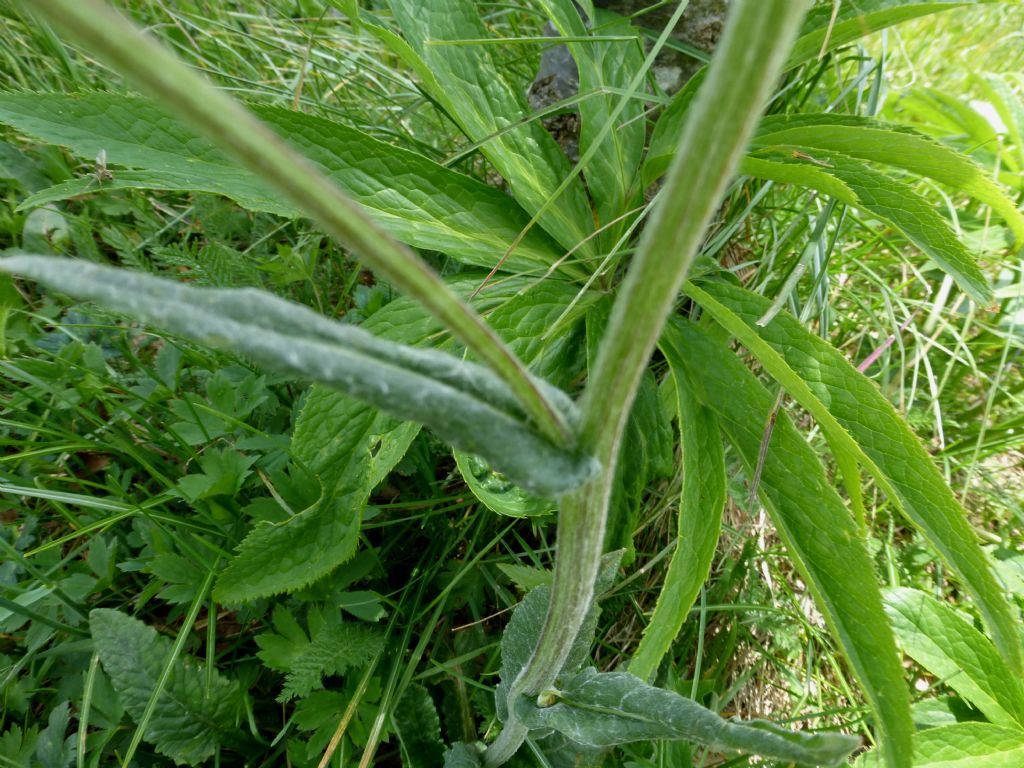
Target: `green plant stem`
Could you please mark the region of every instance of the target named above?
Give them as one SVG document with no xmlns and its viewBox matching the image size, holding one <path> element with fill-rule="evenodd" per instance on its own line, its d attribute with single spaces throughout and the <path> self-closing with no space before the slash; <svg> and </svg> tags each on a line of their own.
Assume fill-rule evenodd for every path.
<svg viewBox="0 0 1024 768">
<path fill-rule="evenodd" d="M 741 0 L 735 4 L 701 90 L 694 101 L 678 149 L 666 176 L 661 202 L 652 215 L 615 303 L 582 404 L 581 446 L 595 455 L 602 465 L 602 474 L 562 499 L 552 599 L 534 654 L 509 690 L 509 721 L 497 740 L 487 750 L 484 763 L 490 768 L 508 761 L 525 738 L 526 728 L 516 720 L 514 703 L 519 696 L 535 696 L 554 682 L 591 605 L 603 547 L 607 514 L 620 444 L 639 382 L 703 238 L 704 232 L 745 150 L 783 66 L 807 6 L 795 0 Z"/>
<path fill-rule="evenodd" d="M 450 290 L 430 268 L 410 250 L 376 227 L 360 208 L 317 169 L 235 100 L 231 99 L 100 0 L 35 0 L 27 5 L 77 43 L 98 56 L 231 155 L 246 168 L 267 180 L 333 237 L 352 250 L 404 292 L 418 300 L 507 383 L 541 431 L 561 446 L 571 442 L 571 432 L 561 415 L 541 392 L 525 367 L 470 306 Z"/>
</svg>

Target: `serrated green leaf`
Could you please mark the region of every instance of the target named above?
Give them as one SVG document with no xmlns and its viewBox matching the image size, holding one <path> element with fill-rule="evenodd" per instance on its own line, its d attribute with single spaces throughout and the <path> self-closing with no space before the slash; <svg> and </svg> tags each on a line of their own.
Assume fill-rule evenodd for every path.
<svg viewBox="0 0 1024 768">
<path fill-rule="evenodd" d="M 75 758 L 77 734 L 65 735 L 70 722 L 70 709 L 69 702 L 65 700 L 54 707 L 49 714 L 47 727 L 39 735 L 35 750 L 35 756 L 41 768 L 67 768 Z"/>
<path fill-rule="evenodd" d="M 913 727 L 894 638 L 883 611 L 880 592 L 870 560 L 855 523 L 832 486 L 820 462 L 785 414 L 779 414 L 763 462 L 759 491 L 779 533 L 829 625 L 837 637 L 875 713 L 890 768 L 907 768 Z M 660 343 L 676 377 L 686 377 L 702 403 L 716 414 L 724 434 L 738 452 L 751 477 L 758 463 L 764 428 L 775 400 L 727 346 L 691 324 L 679 319 L 669 325 Z"/>
<path fill-rule="evenodd" d="M 1017 768 L 1024 763 L 1024 731 L 1007 729 L 983 723 L 963 723 L 919 731 L 915 736 L 913 759 L 914 768 L 999 768 Z M 879 768 L 883 765 L 876 752 L 872 751 L 856 761 L 855 768 Z"/>
<path fill-rule="evenodd" d="M 403 768 L 436 768 L 444 762 L 444 746 L 441 740 L 440 721 L 433 701 L 427 689 L 418 684 L 411 684 L 405 691 L 395 707 L 392 717 L 399 740 Z"/>
<path fill-rule="evenodd" d="M 905 183 L 882 173 L 853 158 L 839 153 L 817 148 L 773 146 L 756 151 L 750 159 L 766 161 L 761 164 L 746 163 L 742 169 L 763 178 L 776 178 L 775 174 L 799 174 L 803 184 L 839 198 L 844 202 L 870 212 L 897 228 L 914 245 L 935 261 L 938 266 L 953 277 L 960 288 L 983 305 L 991 299 L 991 288 L 970 253 L 955 235 L 952 228 L 936 210 L 934 206 Z M 828 176 L 835 177 L 853 193 L 853 197 L 839 195 L 833 182 L 821 187 L 821 180 Z M 779 180 L 790 181 L 792 177 L 778 176 Z"/>
<path fill-rule="evenodd" d="M 1000 657 L 991 642 L 949 606 L 918 590 L 901 588 L 886 591 L 885 606 L 897 637 L 908 655 L 981 711 L 992 724 L 1012 728 L 1020 728 L 1024 722 L 1024 687 Z"/>
<path fill-rule="evenodd" d="M 184 655 L 176 660 L 165 688 L 158 700 L 144 736 L 161 753 L 176 761 L 196 765 L 212 755 L 219 743 L 234 737 L 235 721 L 241 705 L 241 691 L 238 685 L 190 657 Z M 153 628 L 129 616 L 111 609 L 94 609 L 89 616 L 91 635 L 102 664 L 127 711 L 135 719 L 142 717 L 155 682 L 160 676 L 173 647 L 171 641 L 158 635 Z"/>
<path fill-rule="evenodd" d="M 683 480 L 678 515 L 676 547 L 649 623 L 628 668 L 631 673 L 646 681 L 651 679 L 681 628 L 709 572 L 720 534 L 721 519 L 726 497 L 726 481 L 723 448 L 718 424 L 713 412 L 698 402 L 686 379 L 677 381 L 675 386 L 682 453 Z"/>
<path fill-rule="evenodd" d="M 196 289 L 170 281 L 78 261 L 16 255 L 0 262 L 1 270 L 26 275 L 82 298 L 87 298 L 167 329 L 248 355 L 261 364 L 325 382 L 402 418 L 428 424 L 442 437 L 462 449 L 481 455 L 527 490 L 542 495 L 556 495 L 587 479 L 596 467 L 593 459 L 574 457 L 535 432 L 510 389 L 491 371 L 448 354 L 390 343 L 354 327 L 331 322 L 307 308 L 252 289 Z M 559 401 L 561 415 L 572 423 L 575 406 L 567 395 L 535 379 L 534 385 Z"/>
<path fill-rule="evenodd" d="M 769 116 L 761 121 L 754 146 L 787 145 L 806 147 L 812 155 L 814 149 L 821 149 L 860 159 L 901 168 L 915 174 L 930 178 L 963 192 L 987 204 L 1008 223 L 1017 242 L 1024 242 L 1024 218 L 1013 203 L 972 159 L 908 127 L 883 123 L 868 118 L 827 114 L 801 114 L 792 116 Z"/>
<path fill-rule="evenodd" d="M 357 130 L 325 119 L 277 107 L 254 107 L 255 113 L 363 207 L 373 220 L 401 241 L 418 247 L 447 252 L 454 258 L 490 268 L 500 258 L 529 218 L 501 191 L 444 167 L 417 154 L 379 141 Z M 209 192 L 224 195 L 248 208 L 294 218 L 302 212 L 257 176 L 244 169 L 217 148 L 148 100 L 117 94 L 0 94 L 0 120 L 35 138 L 64 146 L 90 160 L 103 150 L 111 164 L 138 170 L 113 171 L 114 178 L 101 184 L 90 175 L 42 191 L 23 202 L 22 207 L 110 189 L 134 188 Z M 506 263 L 507 268 L 524 271 L 547 269 L 559 256 L 559 248 L 539 231 L 529 234 Z"/>
<path fill-rule="evenodd" d="M 815 58 L 823 51 L 833 50 L 871 33 L 921 16 L 965 6 L 980 4 L 978 0 L 857 0 L 853 2 L 839 2 L 818 4 L 808 12 L 804 25 L 790 55 L 786 68 L 792 68 Z M 979 0 L 983 4 L 991 0 Z"/>
<path fill-rule="evenodd" d="M 404 35 L 404 46 L 394 50 L 420 75 L 421 85 L 473 142 L 481 142 L 480 151 L 507 181 L 516 200 L 532 215 L 540 210 L 570 171 L 566 157 L 553 139 L 537 121 L 527 121 L 529 114 L 524 95 L 513 88 L 500 72 L 486 45 L 459 45 L 459 41 L 478 40 L 489 37 L 476 4 L 467 0 L 436 0 L 428 4 L 406 0 L 391 0 L 390 7 Z M 566 249 L 578 246 L 578 254 L 585 256 L 593 254 L 593 243 L 585 240 L 592 230 L 592 215 L 582 183 L 576 178 L 539 220 L 540 225 Z"/>
<path fill-rule="evenodd" d="M 794 318 L 783 311 L 764 327 L 755 325 L 771 304 L 767 299 L 735 287 L 717 283 L 704 285 L 704 289 L 756 330 L 784 359 L 881 472 L 879 478 L 891 491 L 892 498 L 956 571 L 977 602 L 1002 655 L 1016 672 L 1024 666 L 1018 629 L 984 552 L 977 546 L 967 515 L 916 436 L 871 381 L 859 373 L 839 351 L 807 330 Z M 800 399 L 799 390 L 790 394 Z"/>
<path fill-rule="evenodd" d="M 552 728 L 580 744 L 597 747 L 661 739 L 685 740 L 708 746 L 717 751 L 739 751 L 806 765 L 836 766 L 840 764 L 860 743 L 859 738 L 836 733 L 807 733 L 787 730 L 769 722 L 726 720 L 692 700 L 670 691 L 649 686 L 639 678 L 628 673 L 600 673 L 590 667 L 564 683 L 551 697 L 555 703 L 545 707 L 524 699 L 517 704 L 517 713 L 530 728 Z"/>
<path fill-rule="evenodd" d="M 321 687 L 323 676 L 345 674 L 348 670 L 368 665 L 384 647 L 385 633 L 381 628 L 361 622 L 353 621 L 341 622 L 335 619 L 327 622 L 315 632 L 307 646 L 297 651 L 292 660 L 278 701 L 285 702 L 293 698 L 308 696 L 313 690 Z"/>
</svg>

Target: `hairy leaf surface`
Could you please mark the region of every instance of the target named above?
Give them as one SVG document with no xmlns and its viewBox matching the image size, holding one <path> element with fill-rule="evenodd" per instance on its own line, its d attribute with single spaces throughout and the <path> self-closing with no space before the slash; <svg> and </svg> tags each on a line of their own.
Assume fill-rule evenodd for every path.
<svg viewBox="0 0 1024 768">
<path fill-rule="evenodd" d="M 501 191 L 446 168 L 418 154 L 380 141 L 355 129 L 322 118 L 276 107 L 253 107 L 256 114 L 362 206 L 375 221 L 399 240 L 414 246 L 444 252 L 467 263 L 491 267 L 504 252 L 528 220 L 524 212 Z M 64 146 L 90 160 L 103 150 L 111 164 L 129 166 L 137 171 L 113 171 L 114 179 L 100 183 L 90 175 L 32 195 L 21 206 L 37 205 L 108 188 L 136 188 L 211 192 L 224 195 L 248 208 L 294 218 L 301 212 L 257 176 L 239 167 L 232 159 L 148 100 L 119 94 L 0 94 L 0 120 L 35 138 Z M 506 264 L 511 269 L 526 271 L 547 269 L 559 256 L 558 246 L 539 231 L 529 234 Z"/>
<path fill-rule="evenodd" d="M 865 546 L 854 521 L 836 493 L 819 460 L 783 412 L 778 415 L 763 463 L 759 492 L 783 541 L 804 577 L 830 627 L 838 637 L 874 711 L 891 768 L 907 768 L 913 726 L 895 642 L 883 610 L 880 592 Z M 677 379 L 686 377 L 702 403 L 716 414 L 724 434 L 737 451 L 752 478 L 759 460 L 762 438 L 775 399 L 727 346 L 688 322 L 677 320 L 669 325 L 660 343 Z"/>
<path fill-rule="evenodd" d="M 167 329 L 243 353 L 266 365 L 327 383 L 400 417 L 430 425 L 438 434 L 459 447 L 482 456 L 534 493 L 555 495 L 582 481 L 594 471 L 593 459 L 574 457 L 535 433 L 506 385 L 487 369 L 440 352 L 394 344 L 378 338 L 361 329 L 331 322 L 309 309 L 252 289 L 204 289 L 80 261 L 15 255 L 0 262 L 3 270 L 29 276 L 79 297 L 91 299 Z M 571 422 L 574 405 L 565 394 L 538 381 L 559 404 Z"/>
<path fill-rule="evenodd" d="M 805 733 L 787 730 L 767 721 L 749 721 L 726 720 L 692 700 L 670 691 L 649 686 L 639 678 L 628 673 L 599 673 L 591 667 L 574 676 L 553 693 L 556 703 L 550 706 L 541 706 L 524 699 L 517 705 L 517 713 L 526 724 L 534 728 L 552 728 L 581 744 L 596 747 L 661 739 L 680 739 L 708 746 L 717 751 L 734 750 L 807 765 L 835 766 L 840 764 L 859 743 L 859 738 L 833 733 Z"/>
<path fill-rule="evenodd" d="M 236 717 L 240 711 L 242 693 L 237 683 L 230 681 L 188 656 L 177 658 L 144 735 L 160 752 L 178 762 L 197 764 L 211 756 L 220 742 L 234 731 Z M 172 642 L 142 622 L 115 610 L 95 609 L 89 615 L 91 635 L 102 664 L 128 713 L 137 720 L 142 717 L 155 684 L 160 677 L 172 649 Z"/>
</svg>

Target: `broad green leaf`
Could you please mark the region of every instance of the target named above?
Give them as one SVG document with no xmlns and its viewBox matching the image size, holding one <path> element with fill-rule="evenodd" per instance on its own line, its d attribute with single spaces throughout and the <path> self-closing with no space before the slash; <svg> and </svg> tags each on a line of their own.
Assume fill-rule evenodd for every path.
<svg viewBox="0 0 1024 768">
<path fill-rule="evenodd" d="M 316 384 L 303 401 L 292 438 L 292 455 L 318 478 L 324 491 L 318 501 L 283 525 L 256 528 L 217 582 L 217 597 L 228 602 L 239 602 L 295 588 L 321 577 L 355 553 L 361 514 L 370 493 L 400 460 L 421 427 L 416 423 L 400 421 L 334 389 Z M 556 307 L 559 311 L 574 290 L 570 285 L 547 280 L 538 285 L 524 279 L 505 278 L 488 286 L 474 301 L 475 308 L 488 316 L 517 352 L 527 358 L 545 373 L 565 364 L 564 350 L 572 344 L 572 334 L 559 335 L 551 344 L 540 343 L 541 334 Z M 451 346 L 451 340 L 438 323 L 415 302 L 405 297 L 392 301 L 373 314 L 361 327 L 386 340 L 413 345 Z M 450 280 L 448 284 L 458 295 L 468 295 L 479 285 L 480 277 L 469 275 Z M 514 486 L 499 501 L 510 504 L 510 496 L 542 503 Z"/>
<path fill-rule="evenodd" d="M 379 141 L 357 130 L 326 119 L 277 107 L 254 107 L 257 115 L 363 207 L 373 220 L 401 241 L 421 248 L 446 252 L 454 258 L 489 268 L 500 258 L 529 218 L 499 190 L 448 169 L 413 152 Z M 130 188 L 201 191 L 225 195 L 247 208 L 295 218 L 302 212 L 256 175 L 238 166 L 231 158 L 148 100 L 119 94 L 0 94 L 0 120 L 35 138 L 66 147 L 90 161 L 102 150 L 111 164 L 138 170 L 113 172 L 114 179 L 100 183 L 91 175 L 40 192 L 21 203 L 24 207 L 107 189 Z M 540 231 L 529 234 L 506 264 L 509 269 L 532 271 L 547 269 L 559 256 L 559 248 Z"/>
<path fill-rule="evenodd" d="M 878 389 L 832 346 L 808 331 L 794 318 L 783 311 L 764 327 L 755 325 L 771 304 L 767 299 L 735 287 L 717 283 L 703 285 L 704 289 L 742 319 L 779 353 L 819 400 L 851 436 L 880 472 L 879 478 L 891 491 L 890 496 L 952 566 L 977 602 L 1000 651 L 1016 673 L 1024 666 L 1018 628 L 993 574 L 990 563 L 978 544 L 965 512 L 916 436 Z"/>
<path fill-rule="evenodd" d="M 1024 731 L 1008 729 L 984 723 L 962 723 L 919 731 L 915 736 L 913 763 L 914 768 L 1015 768 L 1024 765 Z M 879 768 L 883 765 L 876 752 L 872 751 L 855 762 L 856 768 Z"/>
<path fill-rule="evenodd" d="M 436 768 L 444 762 L 444 748 L 441 738 L 440 721 L 433 701 L 428 691 L 422 685 L 413 683 L 407 688 L 396 704 L 392 717 L 399 742 L 403 768 Z"/>
<path fill-rule="evenodd" d="M 454 455 L 459 472 L 468 487 L 475 497 L 493 512 L 510 517 L 542 517 L 557 510 L 557 502 L 527 493 L 499 472 L 494 471 L 487 463 L 475 456 L 454 450 Z"/>
<path fill-rule="evenodd" d="M 84 299 L 91 299 L 167 329 L 243 353 L 265 365 L 325 382 L 387 411 L 398 418 L 415 420 L 432 427 L 440 436 L 467 451 L 481 455 L 529 491 L 544 495 L 556 495 L 584 480 L 595 470 L 593 459 L 576 457 L 557 447 L 534 431 L 507 386 L 487 369 L 440 352 L 403 346 L 379 339 L 361 329 L 332 322 L 302 306 L 250 289 L 215 289 L 193 288 L 170 281 L 78 261 L 16 255 L 0 262 L 3 270 L 29 276 Z M 558 390 L 537 382 L 551 396 L 559 399 L 566 418 L 573 419 L 573 402 Z"/>
<path fill-rule="evenodd" d="M 500 682 L 495 691 L 496 708 L 499 720 L 505 722 L 509 713 L 508 693 L 511 685 L 526 665 L 532 655 L 545 620 L 551 596 L 551 587 L 545 584 L 537 587 L 529 592 L 515 609 L 501 639 L 501 665 L 499 675 Z M 564 663 L 560 675 L 570 675 L 579 670 L 588 659 L 597 627 L 600 611 L 597 599 L 613 582 L 625 550 L 618 550 L 604 554 L 601 561 L 601 570 L 595 586 L 595 599 Z"/>
<path fill-rule="evenodd" d="M 595 294 L 588 294 L 576 302 L 567 314 L 566 307 L 577 298 L 578 288 L 572 284 L 547 279 L 517 294 L 511 293 L 516 283 L 511 281 L 506 287 L 498 283 L 495 295 L 508 294 L 508 300 L 487 313 L 488 323 L 533 373 L 555 384 L 570 385 L 580 365 L 578 329 L 595 298 Z M 457 450 L 454 454 L 460 472 L 473 494 L 492 511 L 514 517 L 536 517 L 555 511 L 557 507 L 551 500 L 527 493 L 479 458 Z"/>
<path fill-rule="evenodd" d="M 679 379 L 675 387 L 682 454 L 683 477 L 678 516 L 676 547 L 652 616 L 639 645 L 629 664 L 629 672 L 644 680 L 650 680 L 676 637 L 708 576 L 720 534 L 721 519 L 726 497 L 726 479 L 723 449 L 718 423 L 712 411 L 699 403 L 686 380 Z"/>
<path fill-rule="evenodd" d="M 838 639 L 872 707 L 890 768 L 907 768 L 913 727 L 894 638 L 885 616 L 873 568 L 857 526 L 834 489 L 818 458 L 784 413 L 778 415 L 770 442 L 764 454 L 759 492 L 780 535 L 828 623 Z M 678 320 L 671 323 L 662 337 L 661 347 L 678 381 L 687 380 L 703 405 L 716 413 L 721 429 L 740 456 L 751 478 L 759 461 L 763 431 L 775 399 L 728 347 L 689 322 Z"/>
<path fill-rule="evenodd" d="M 223 677 L 215 670 L 206 670 L 205 665 L 188 656 L 175 660 L 168 682 L 159 699 L 144 736 L 158 751 L 179 763 L 198 764 L 212 755 L 220 742 L 238 738 L 234 735 L 236 719 L 241 712 L 242 692 L 238 684 Z M 137 720 L 143 715 L 154 685 L 160 676 L 172 649 L 172 642 L 142 622 L 115 610 L 96 609 L 90 612 L 89 620 L 94 646 L 103 666 L 128 713 Z"/>
<path fill-rule="evenodd" d="M 523 699 L 517 704 L 517 714 L 531 728 L 551 728 L 584 745 L 597 747 L 662 739 L 686 740 L 707 746 L 716 751 L 738 751 L 806 765 L 837 766 L 860 744 L 859 738 L 836 733 L 810 733 L 790 731 L 766 721 L 726 720 L 692 700 L 670 691 L 649 686 L 639 678 L 629 673 L 600 673 L 589 667 L 534 702 Z"/>
<path fill-rule="evenodd" d="M 676 152 L 686 119 L 687 112 L 707 74 L 707 67 L 703 67 L 691 77 L 673 97 L 669 104 L 664 109 L 658 119 L 653 130 L 648 151 L 642 169 L 644 189 L 665 174 Z"/>
<path fill-rule="evenodd" d="M 820 52 L 833 50 L 876 31 L 925 15 L 966 6 L 979 4 L 979 0 L 860 0 L 850 1 L 836 0 L 818 4 L 808 12 L 804 25 L 791 53 L 787 68 L 794 67 L 814 59 Z M 980 0 L 982 4 L 992 0 Z"/>
<path fill-rule="evenodd" d="M 483 764 L 481 758 L 481 753 L 474 745 L 463 742 L 460 742 L 452 746 L 445 752 L 443 768 L 480 768 Z"/>
<path fill-rule="evenodd" d="M 541 0 L 542 7 L 560 34 L 571 39 L 567 46 L 578 68 L 580 94 L 596 93 L 580 102 L 580 154 L 586 156 L 602 130 L 610 123 L 614 110 L 622 98 L 630 99 L 583 169 L 600 225 L 606 225 L 633 206 L 640 191 L 636 178 L 645 140 L 642 100 L 622 95 L 642 65 L 644 58 L 641 42 L 629 21 L 604 10 L 594 16 L 594 33 L 588 31 L 573 0 Z M 591 34 L 598 36 L 632 36 L 636 39 L 626 41 L 588 41 L 584 38 Z M 612 241 L 624 223 L 609 228 L 607 240 Z"/>
<path fill-rule="evenodd" d="M 1024 722 L 1024 687 L 1000 657 L 991 642 L 949 606 L 920 591 L 901 588 L 888 591 L 885 596 L 885 605 L 897 637 L 908 655 L 981 711 L 992 724 L 1012 728 L 1020 728 Z"/>
<path fill-rule="evenodd" d="M 487 44 L 458 44 L 462 41 L 487 39 L 489 33 L 480 18 L 478 6 L 469 0 L 435 0 L 427 4 L 410 0 L 391 0 L 390 6 L 405 39 L 405 46 L 395 51 L 420 75 L 421 85 L 473 142 L 481 142 L 480 151 L 510 185 L 513 196 L 530 214 L 537 214 L 570 171 L 569 164 L 559 146 L 538 122 L 530 120 L 524 94 L 513 88 L 496 66 Z M 593 244 L 584 241 L 593 229 L 592 215 L 582 183 L 576 178 L 540 219 L 540 225 L 566 249 L 581 245 L 577 252 L 584 256 L 592 254 Z"/>
<path fill-rule="evenodd" d="M 894 166 L 934 180 L 965 193 L 987 204 L 1008 223 L 1017 242 L 1024 242 L 1024 217 L 978 164 L 968 157 L 910 128 L 893 124 L 888 124 L 861 117 L 824 114 L 802 114 L 793 116 L 770 116 L 762 120 L 754 146 L 792 145 L 813 149 L 823 149 L 863 160 Z"/>
<path fill-rule="evenodd" d="M 756 165 L 747 163 L 742 169 L 760 177 L 791 181 L 794 174 L 803 179 L 800 183 L 838 197 L 844 202 L 870 212 L 893 225 L 913 244 L 934 260 L 938 266 L 953 277 L 959 286 L 975 300 L 985 305 L 991 298 L 991 288 L 969 251 L 957 238 L 951 226 L 936 210 L 934 206 L 905 183 L 882 173 L 855 159 L 839 153 L 815 148 L 775 146 L 758 150 L 750 159 L 765 161 Z M 853 193 L 853 197 L 839 196 L 835 185 L 819 186 L 822 175 L 835 177 Z"/>
</svg>

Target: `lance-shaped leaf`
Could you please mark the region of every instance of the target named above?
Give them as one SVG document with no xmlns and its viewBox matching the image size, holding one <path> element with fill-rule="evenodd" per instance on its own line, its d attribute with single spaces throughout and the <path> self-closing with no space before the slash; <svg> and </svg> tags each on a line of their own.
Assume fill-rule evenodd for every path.
<svg viewBox="0 0 1024 768">
<path fill-rule="evenodd" d="M 523 699 L 517 704 L 517 714 L 530 728 L 550 728 L 585 746 L 602 747 L 632 742 L 665 739 L 684 740 L 704 745 L 716 751 L 737 751 L 805 765 L 838 766 L 860 743 L 859 738 L 835 733 L 808 733 L 787 730 L 767 721 L 726 720 L 692 700 L 670 691 L 653 687 L 630 673 L 600 673 L 588 667 L 555 690 L 541 694 L 539 703 Z"/>
<path fill-rule="evenodd" d="M 918 590 L 901 588 L 888 591 L 885 596 L 885 606 L 901 644 L 909 656 L 980 710 L 992 724 L 1012 728 L 1021 728 L 1024 723 L 1024 687 L 1000 657 L 991 642 L 951 607 Z"/>
<path fill-rule="evenodd" d="M 509 389 L 489 370 L 444 353 L 392 344 L 359 329 L 329 321 L 308 309 L 254 289 L 205 289 L 74 260 L 17 255 L 0 261 L 2 270 L 30 277 L 76 297 L 90 299 L 167 330 L 245 354 L 259 363 L 334 386 L 399 418 L 425 423 L 454 445 L 484 457 L 525 488 L 541 495 L 556 495 L 581 484 L 595 471 L 595 461 L 558 448 L 532 427 Z M 562 392 L 537 381 L 570 423 L 575 418 L 573 402 Z"/>
<path fill-rule="evenodd" d="M 870 560 L 856 524 L 833 487 L 819 459 L 784 413 L 778 415 L 767 451 L 760 451 L 764 428 L 776 400 L 724 343 L 715 340 L 705 331 L 681 319 L 672 323 L 663 335 L 660 346 L 677 379 L 687 378 L 702 403 L 716 414 L 723 433 L 737 451 L 751 477 L 763 458 L 759 492 L 773 521 L 831 629 L 835 633 L 871 705 L 890 768 L 907 768 L 913 727 L 898 651 L 882 606 L 881 595 Z"/>
<path fill-rule="evenodd" d="M 652 616 L 629 666 L 629 672 L 644 680 L 650 680 L 673 642 L 708 576 L 720 533 L 722 514 L 726 497 L 726 479 L 722 441 L 717 420 L 713 412 L 698 402 L 686 378 L 675 381 L 683 468 L 682 488 L 678 513 L 678 530 L 676 547 Z"/>
<path fill-rule="evenodd" d="M 473 142 L 481 142 L 480 151 L 507 181 L 516 200 L 532 215 L 540 210 L 570 171 L 567 159 L 555 141 L 537 121 L 529 121 L 525 97 L 506 80 L 492 58 L 486 39 L 489 34 L 479 15 L 477 4 L 466 0 L 434 0 L 429 3 L 393 0 L 389 4 L 404 36 L 404 41 L 371 24 L 366 27 L 380 36 L 420 76 L 420 85 Z M 540 225 L 567 249 L 578 246 L 592 231 L 592 214 L 581 182 L 576 178 L 540 218 Z M 594 246 L 585 241 L 579 250 L 590 255 Z"/>
<path fill-rule="evenodd" d="M 608 224 L 627 210 L 640 190 L 635 178 L 643 150 L 645 130 L 642 118 L 643 104 L 641 99 L 622 94 L 643 64 L 643 51 L 636 31 L 627 20 L 615 14 L 595 9 L 594 24 L 599 30 L 591 41 L 586 39 L 590 34 L 573 0 L 541 0 L 541 6 L 561 35 L 570 38 L 567 46 L 576 64 L 579 75 L 580 95 L 592 94 L 580 102 L 580 150 L 583 157 L 591 155 L 583 170 L 601 224 Z M 615 35 L 633 39 L 601 41 L 600 37 Z M 616 116 L 620 100 L 629 99 Z M 617 228 L 612 228 L 610 240 L 616 236 Z"/>
<path fill-rule="evenodd" d="M 1017 242 L 1024 242 L 1024 218 L 1015 205 L 988 176 L 984 169 L 970 158 L 909 127 L 879 122 L 865 117 L 825 114 L 803 114 L 790 116 L 770 116 L 762 119 L 754 146 L 791 145 L 809 148 L 807 152 L 812 154 L 815 149 L 825 150 L 864 160 L 900 168 L 937 181 L 986 203 L 1007 222 Z"/>
<path fill-rule="evenodd" d="M 804 328 L 797 320 L 783 311 L 763 328 L 756 324 L 771 305 L 767 299 L 736 287 L 718 283 L 703 285 L 704 289 L 752 328 L 782 356 L 787 364 L 857 444 L 869 460 L 867 468 L 877 467 L 876 477 L 909 518 L 945 558 L 977 602 L 1004 659 L 1017 674 L 1024 667 L 1019 630 L 984 553 L 978 545 L 964 510 L 919 440 L 874 383 L 864 376 L 836 349 Z M 804 397 L 798 387 L 789 392 L 800 401 Z M 811 401 L 803 401 L 804 407 L 812 408 Z"/>
<path fill-rule="evenodd" d="M 849 156 L 822 149 L 775 146 L 758 150 L 747 157 L 741 167 L 743 171 L 760 178 L 799 183 L 837 197 L 844 202 L 872 213 L 897 228 L 913 244 L 934 260 L 939 267 L 952 276 L 960 287 L 979 303 L 987 303 L 991 297 L 991 288 L 971 254 L 957 238 L 952 228 L 929 201 L 917 193 L 907 184 L 883 173 Z M 837 179 L 844 187 L 838 187 L 832 182 L 822 186 L 821 180 L 830 177 Z M 852 197 L 844 193 L 843 188 L 852 192 Z"/>
<path fill-rule="evenodd" d="M 490 268 L 510 245 L 529 218 L 501 191 L 442 166 L 418 154 L 378 140 L 358 130 L 326 119 L 278 107 L 253 107 L 257 115 L 365 209 L 372 219 L 401 241 L 417 247 L 444 252 L 462 261 Z M 0 95 L 0 120 L 37 139 L 66 147 L 90 161 L 103 151 L 110 163 L 139 170 L 113 172 L 113 178 L 99 183 L 91 174 L 38 192 L 21 203 L 22 209 L 87 193 L 123 188 L 200 191 L 225 195 L 247 208 L 292 217 L 303 215 L 301 209 L 258 176 L 242 167 L 207 140 L 147 99 L 119 94 L 89 94 L 20 93 Z M 528 235 L 505 264 L 510 269 L 526 271 L 546 269 L 559 258 L 559 247 L 539 230 Z"/>
</svg>

